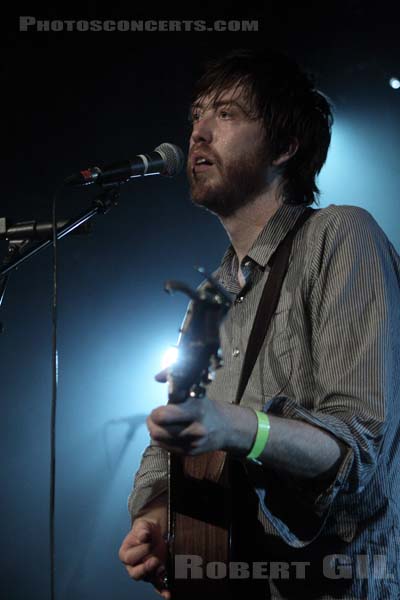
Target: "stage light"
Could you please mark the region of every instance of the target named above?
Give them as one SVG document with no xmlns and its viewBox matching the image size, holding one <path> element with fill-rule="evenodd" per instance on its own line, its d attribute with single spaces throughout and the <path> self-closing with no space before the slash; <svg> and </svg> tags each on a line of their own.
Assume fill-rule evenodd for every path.
<svg viewBox="0 0 400 600">
<path fill-rule="evenodd" d="M 396 90 L 400 89 L 400 81 L 398 78 L 392 77 L 389 82 L 390 86 L 394 89 Z"/>
<path fill-rule="evenodd" d="M 171 346 L 165 351 L 161 361 L 161 365 L 162 369 L 164 369 L 170 366 L 176 362 L 178 358 L 178 348 L 175 346 Z"/>
</svg>

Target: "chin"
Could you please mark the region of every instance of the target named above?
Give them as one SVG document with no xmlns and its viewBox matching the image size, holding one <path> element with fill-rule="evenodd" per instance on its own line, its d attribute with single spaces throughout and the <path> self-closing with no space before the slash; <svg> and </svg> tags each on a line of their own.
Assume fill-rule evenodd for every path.
<svg viewBox="0 0 400 600">
<path fill-rule="evenodd" d="M 203 189 L 195 189 L 191 188 L 191 198 L 193 203 L 197 205 L 206 207 L 213 206 L 216 202 L 216 198 L 219 196 L 216 194 L 216 190 L 208 188 L 207 189 L 201 188 Z"/>
<path fill-rule="evenodd" d="M 215 194 L 192 194 L 191 199 L 194 205 L 204 209 L 219 217 L 224 217 L 231 216 L 233 212 L 233 208 L 230 204 L 229 199 L 227 199 L 225 195 L 222 197 Z"/>
<path fill-rule="evenodd" d="M 190 192 L 192 201 L 196 204 L 202 205 L 206 205 L 210 202 L 212 203 L 214 197 L 218 194 L 218 190 L 215 189 L 215 187 L 206 182 L 192 181 L 190 185 Z"/>
</svg>

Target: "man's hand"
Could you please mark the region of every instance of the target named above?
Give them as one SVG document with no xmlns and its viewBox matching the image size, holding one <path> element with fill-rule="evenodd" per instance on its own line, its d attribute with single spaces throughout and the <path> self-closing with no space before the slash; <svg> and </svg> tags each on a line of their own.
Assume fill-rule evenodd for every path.
<svg viewBox="0 0 400 600">
<path fill-rule="evenodd" d="M 163 581 L 166 570 L 167 546 L 163 536 L 166 529 L 166 510 L 165 497 L 153 502 L 153 507 L 134 520 L 132 528 L 123 541 L 119 551 L 119 557 L 125 566 L 128 573 L 132 579 L 150 582 L 165 600 L 170 600 L 171 596 L 170 592 L 166 590 Z"/>
<path fill-rule="evenodd" d="M 131 530 L 125 538 L 119 551 L 119 558 L 123 562 L 130 577 L 135 580 L 143 580 L 152 583 L 156 589 L 166 600 L 170 600 L 170 592 L 164 589 L 163 580 L 165 573 L 165 563 L 167 551 L 166 543 L 161 534 L 160 527 L 156 524 L 143 518 L 140 518 L 135 520 Z"/>
<path fill-rule="evenodd" d="M 206 397 L 200 398 L 189 398 L 180 404 L 170 404 L 156 408 L 147 419 L 147 425 L 151 436 L 153 440 L 168 451 L 193 456 L 206 452 L 217 450 L 226 450 L 246 454 L 252 446 L 257 429 L 257 420 L 253 410 L 223 402 L 216 402 Z"/>
</svg>

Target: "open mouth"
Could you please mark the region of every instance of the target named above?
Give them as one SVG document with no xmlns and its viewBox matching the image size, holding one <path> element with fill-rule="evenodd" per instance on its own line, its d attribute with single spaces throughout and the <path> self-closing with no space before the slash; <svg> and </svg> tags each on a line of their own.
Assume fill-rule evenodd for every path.
<svg viewBox="0 0 400 600">
<path fill-rule="evenodd" d="M 209 168 L 213 166 L 213 162 L 209 160 L 204 157 L 196 157 L 193 161 L 193 171 L 195 172 L 199 172 L 208 170 Z"/>
</svg>

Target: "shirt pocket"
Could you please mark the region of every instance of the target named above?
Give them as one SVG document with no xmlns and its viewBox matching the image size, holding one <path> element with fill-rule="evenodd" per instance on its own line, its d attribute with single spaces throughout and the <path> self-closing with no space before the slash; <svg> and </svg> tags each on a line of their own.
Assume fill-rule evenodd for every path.
<svg viewBox="0 0 400 600">
<path fill-rule="evenodd" d="M 288 332 L 287 331 L 290 309 L 287 307 L 283 307 L 279 308 L 279 305 L 277 310 L 274 314 L 270 324 L 269 330 L 267 333 L 266 340 L 269 340 L 273 343 L 276 337 Z"/>
<path fill-rule="evenodd" d="M 253 370 L 248 386 L 248 391 L 251 396 L 260 399 L 260 407 L 265 402 L 265 398 L 270 398 L 283 392 L 289 381 L 292 373 L 292 354 L 290 342 L 289 325 L 288 327 L 290 310 L 289 308 L 283 308 L 275 313 L 271 321 L 269 330 L 263 344 Z"/>
</svg>

